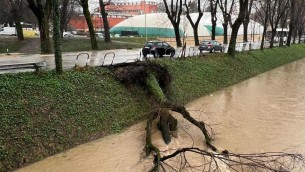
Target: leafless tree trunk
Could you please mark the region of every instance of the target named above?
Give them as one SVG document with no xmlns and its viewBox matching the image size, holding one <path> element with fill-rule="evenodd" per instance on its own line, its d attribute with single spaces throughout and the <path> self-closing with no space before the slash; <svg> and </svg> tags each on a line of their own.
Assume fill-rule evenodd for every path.
<svg viewBox="0 0 305 172">
<path fill-rule="evenodd" d="M 184 1 L 184 5 L 186 8 L 186 16 L 191 25 L 193 29 L 194 35 L 194 41 L 196 46 L 197 46 L 201 43 L 199 43 L 198 33 L 198 29 L 199 23 L 203 15 L 203 14 L 202 10 L 200 6 L 201 6 L 200 3 L 201 5 L 201 0 L 197 0 L 197 7 L 198 17 L 195 23 L 194 23 L 192 19 L 191 19 L 189 6 L 186 1 L 186 0 Z"/>
<path fill-rule="evenodd" d="M 290 46 L 292 35 L 292 34 L 294 31 L 295 27 L 294 27 L 296 22 L 294 21 L 296 20 L 295 15 L 295 0 L 290 0 L 290 20 L 289 27 L 289 31 L 287 39 L 287 46 Z"/>
<path fill-rule="evenodd" d="M 214 40 L 215 40 L 216 33 L 217 15 L 216 17 L 218 2 L 219 4 L 219 0 L 210 0 L 210 6 L 211 12 L 210 10 L 211 15 L 212 31 L 211 39 Z"/>
<path fill-rule="evenodd" d="M 298 28 L 304 19 L 305 16 L 301 14 L 304 14 L 304 8 L 305 4 L 304 0 L 290 0 L 290 19 L 289 28 L 289 32 L 287 40 L 287 46 L 290 46 L 291 42 L 292 36 L 296 34 L 298 30 Z M 295 42 L 295 38 L 293 42 L 294 44 Z M 302 30 L 301 33 L 299 34 L 302 34 Z"/>
<path fill-rule="evenodd" d="M 56 70 L 57 74 L 61 74 L 63 72 L 62 61 L 62 34 L 60 26 L 61 26 L 60 23 L 61 19 L 60 14 L 59 3 L 61 3 L 57 0 L 52 0 L 52 4 L 53 20 L 53 38 L 54 50 L 55 62 Z"/>
<path fill-rule="evenodd" d="M 258 3 L 258 5 L 259 7 L 256 6 L 256 8 L 257 12 L 261 12 L 259 14 L 260 19 L 263 24 L 263 32 L 261 41 L 260 50 L 263 50 L 264 48 L 264 44 L 266 36 L 268 20 L 269 11 L 268 11 L 270 3 L 270 0 L 259 0 Z"/>
<path fill-rule="evenodd" d="M 104 29 L 105 42 L 111 42 L 110 32 L 110 28 L 107 16 L 108 15 L 105 8 L 107 4 L 108 6 L 109 4 L 109 2 L 105 3 L 103 0 L 99 0 L 100 10 L 102 17 L 103 21 Z"/>
<path fill-rule="evenodd" d="M 223 43 L 224 44 L 228 44 L 228 27 L 229 23 L 231 27 L 232 24 L 231 21 L 231 17 L 235 0 L 232 0 L 229 6 L 228 4 L 228 0 L 219 0 L 219 8 L 221 9 L 223 16 L 223 21 L 224 19 L 222 26 L 223 24 L 224 33 L 223 38 L 224 36 Z"/>
<path fill-rule="evenodd" d="M 97 42 L 95 34 L 95 32 L 91 18 L 90 12 L 89 9 L 88 0 L 81 0 L 79 1 L 81 6 L 82 6 L 83 12 L 84 15 L 89 29 L 91 43 L 91 47 L 93 50 L 97 50 L 98 48 Z"/>
<path fill-rule="evenodd" d="M 276 32 L 276 28 L 278 27 L 280 20 L 283 16 L 289 5 L 289 0 L 273 0 L 269 2 L 271 3 L 270 4 L 268 10 L 270 14 L 269 17 L 269 21 L 272 31 L 271 39 L 270 44 L 270 48 L 273 48 L 274 44 L 274 39 Z"/>
<path fill-rule="evenodd" d="M 24 1 L 22 0 L 4 0 L 4 4 L 5 2 L 9 8 L 10 9 L 8 9 L 13 18 L 15 22 L 15 26 L 17 34 L 18 39 L 20 40 L 24 40 L 23 29 L 22 30 L 21 20 L 21 16 L 23 12 L 24 6 Z"/>
<path fill-rule="evenodd" d="M 253 5 L 253 0 L 249 0 L 249 5 L 247 10 L 246 11 L 245 19 L 243 23 L 243 28 L 244 28 L 243 32 L 244 30 L 243 37 L 243 42 L 248 42 L 248 27 L 250 20 L 250 16 Z"/>
<path fill-rule="evenodd" d="M 229 54 L 233 55 L 235 52 L 237 37 L 238 31 L 240 27 L 240 26 L 244 20 L 245 19 L 245 15 L 248 8 L 248 0 L 240 0 L 239 3 L 239 12 L 238 17 L 235 21 L 232 26 L 232 30 L 231 37 L 229 44 L 228 53 Z"/>
<path fill-rule="evenodd" d="M 182 11 L 182 0 L 171 0 L 169 6 L 167 0 L 163 0 L 164 6 L 165 4 L 165 9 L 168 17 L 172 24 L 174 28 L 175 35 L 177 47 L 182 47 L 182 45 L 179 26 L 180 24 Z"/>
<path fill-rule="evenodd" d="M 49 20 L 51 12 L 51 0 L 46 0 L 44 4 L 42 0 L 27 0 L 29 7 L 32 11 L 36 17 L 38 21 L 39 28 L 40 34 L 41 52 L 44 53 L 52 53 L 52 51 L 49 34 Z"/>
<path fill-rule="evenodd" d="M 68 14 L 68 8 L 70 0 L 62 0 L 61 11 L 60 27 L 60 29 L 61 33 L 63 33 L 65 29 L 68 22 L 68 18 L 67 20 Z M 61 34 L 61 38 L 62 36 L 63 38 L 63 34 Z"/>
</svg>

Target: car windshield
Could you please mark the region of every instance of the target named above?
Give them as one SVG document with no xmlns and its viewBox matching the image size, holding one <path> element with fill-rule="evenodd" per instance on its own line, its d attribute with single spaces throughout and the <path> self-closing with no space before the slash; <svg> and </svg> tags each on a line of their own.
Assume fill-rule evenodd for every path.
<svg viewBox="0 0 305 172">
<path fill-rule="evenodd" d="M 150 47 L 154 45 L 154 43 L 153 42 L 149 42 L 144 46 L 146 46 Z"/>
<path fill-rule="evenodd" d="M 210 42 L 208 41 L 202 41 L 202 43 L 200 43 L 205 45 L 207 44 L 210 44 Z"/>
</svg>

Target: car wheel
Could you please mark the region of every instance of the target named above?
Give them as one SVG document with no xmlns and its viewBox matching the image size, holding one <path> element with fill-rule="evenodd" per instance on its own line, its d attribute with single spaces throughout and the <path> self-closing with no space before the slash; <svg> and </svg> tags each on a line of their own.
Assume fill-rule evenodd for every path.
<svg viewBox="0 0 305 172">
<path fill-rule="evenodd" d="M 155 58 L 161 57 L 160 56 L 158 52 L 154 52 L 153 55 L 154 59 Z"/>
<path fill-rule="evenodd" d="M 174 57 L 175 53 L 175 51 L 171 51 L 170 53 L 170 57 Z"/>
</svg>

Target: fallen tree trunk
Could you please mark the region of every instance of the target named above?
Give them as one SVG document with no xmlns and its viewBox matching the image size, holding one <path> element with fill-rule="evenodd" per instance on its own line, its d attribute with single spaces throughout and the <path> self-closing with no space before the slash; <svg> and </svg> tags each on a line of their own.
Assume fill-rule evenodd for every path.
<svg viewBox="0 0 305 172">
<path fill-rule="evenodd" d="M 202 170 L 199 171 L 222 171 L 221 163 L 227 169 L 235 171 L 245 170 L 248 171 L 283 171 L 300 170 L 304 168 L 305 164 L 305 160 L 302 155 L 298 154 L 274 153 L 252 154 L 238 154 L 230 153 L 226 150 L 220 151 L 211 143 L 213 139 L 206 128 L 206 124 L 202 121 L 198 121 L 192 117 L 183 105 L 175 104 L 169 102 L 165 94 L 170 83 L 171 77 L 166 68 L 158 64 L 147 61 L 147 63 L 124 64 L 111 67 L 115 76 L 128 87 L 132 84 L 139 84 L 145 88 L 154 97 L 156 106 L 148 115 L 146 127 L 146 141 L 145 148 L 146 156 L 149 156 L 152 152 L 154 156 L 154 164 L 150 171 L 160 171 L 160 166 L 163 171 L 167 171 L 165 166 L 174 171 L 181 171 L 181 165 L 178 169 L 164 162 L 181 154 L 180 159 L 186 163 L 188 162 L 186 153 L 190 152 L 201 155 L 204 159 L 202 163 Z M 153 120 L 158 119 L 158 127 L 161 131 L 165 143 L 169 144 L 171 140 L 170 131 L 175 131 L 177 128 L 177 120 L 171 115 L 170 111 L 178 112 L 180 114 L 188 121 L 200 129 L 204 137 L 206 146 L 212 151 L 205 150 L 198 148 L 184 148 L 176 150 L 174 153 L 162 157 L 159 148 L 153 144 L 153 141 L 151 136 L 153 127 Z M 194 167 L 188 166 L 189 167 L 183 166 L 193 171 L 198 171 L 198 166 Z"/>
</svg>

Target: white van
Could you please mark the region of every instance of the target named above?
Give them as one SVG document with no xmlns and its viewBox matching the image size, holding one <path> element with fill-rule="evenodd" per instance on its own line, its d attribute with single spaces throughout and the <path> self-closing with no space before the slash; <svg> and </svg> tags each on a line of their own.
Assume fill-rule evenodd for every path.
<svg viewBox="0 0 305 172">
<path fill-rule="evenodd" d="M 17 35 L 15 27 L 2 27 L 4 28 L 0 29 L 0 35 L 11 35 L 16 36 Z"/>
</svg>

